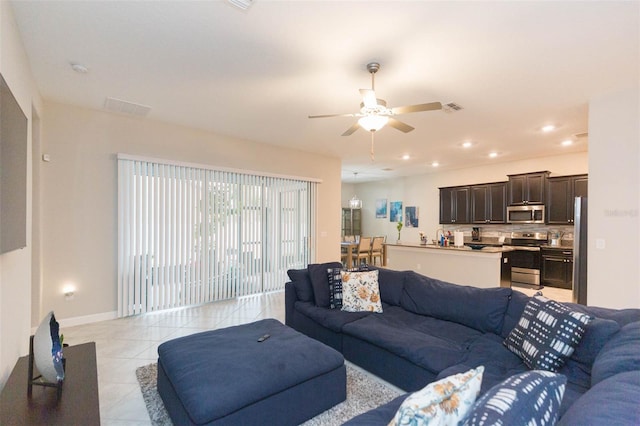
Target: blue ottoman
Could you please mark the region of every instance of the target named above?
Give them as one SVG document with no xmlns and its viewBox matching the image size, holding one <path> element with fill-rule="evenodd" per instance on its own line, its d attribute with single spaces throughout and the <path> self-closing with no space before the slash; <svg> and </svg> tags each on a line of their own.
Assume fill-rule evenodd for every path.
<svg viewBox="0 0 640 426">
<path fill-rule="evenodd" d="M 343 356 L 335 350 L 288 327 L 273 318 L 248 324 L 200 333 L 172 340 L 161 344 L 158 349 L 158 391 L 171 418 L 176 425 L 232 425 L 247 424 L 298 425 L 346 399 L 346 372 Z M 268 333 L 271 337 L 259 343 L 258 338 Z"/>
</svg>

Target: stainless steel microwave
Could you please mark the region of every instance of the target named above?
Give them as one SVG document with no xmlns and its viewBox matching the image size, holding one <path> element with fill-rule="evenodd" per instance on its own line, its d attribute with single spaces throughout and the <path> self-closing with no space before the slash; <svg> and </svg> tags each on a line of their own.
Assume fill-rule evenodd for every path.
<svg viewBox="0 0 640 426">
<path fill-rule="evenodd" d="M 545 224 L 545 205 L 526 205 L 524 206 L 507 206 L 507 222 L 516 224 L 520 223 L 525 224 Z"/>
</svg>

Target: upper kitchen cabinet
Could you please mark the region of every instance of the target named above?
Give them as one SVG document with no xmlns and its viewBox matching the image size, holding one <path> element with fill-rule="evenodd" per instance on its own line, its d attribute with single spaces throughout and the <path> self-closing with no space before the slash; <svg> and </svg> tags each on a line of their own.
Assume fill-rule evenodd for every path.
<svg viewBox="0 0 640 426">
<path fill-rule="evenodd" d="M 470 196 L 470 186 L 465 186 L 461 187 L 452 187 L 440 188 L 440 224 L 463 224 L 470 223 L 470 210 L 469 206 Z"/>
<path fill-rule="evenodd" d="M 471 221 L 474 223 L 506 223 L 506 196 L 507 182 L 501 182 L 490 184 L 474 185 L 470 187 L 471 195 Z"/>
<path fill-rule="evenodd" d="M 547 178 L 547 186 L 546 219 L 548 224 L 556 224 L 560 225 L 573 224 L 574 220 L 574 207 L 575 197 L 582 196 L 587 197 L 588 188 L 588 175 L 577 175 Z"/>
<path fill-rule="evenodd" d="M 545 171 L 540 172 L 512 175 L 508 175 L 509 179 L 508 184 L 508 199 L 509 205 L 545 204 L 545 197 L 546 181 L 550 172 Z"/>
</svg>

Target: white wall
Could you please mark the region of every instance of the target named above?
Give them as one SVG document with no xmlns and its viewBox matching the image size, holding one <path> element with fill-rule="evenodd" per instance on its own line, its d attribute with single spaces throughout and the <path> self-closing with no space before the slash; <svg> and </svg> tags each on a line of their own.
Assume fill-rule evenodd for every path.
<svg viewBox="0 0 640 426">
<path fill-rule="evenodd" d="M 434 238 L 437 229 L 441 227 L 439 223 L 439 187 L 507 181 L 507 175 L 521 173 L 548 170 L 554 176 L 588 173 L 588 154 L 581 153 L 538 158 L 506 163 L 501 163 L 471 168 L 448 171 L 362 184 L 343 186 L 343 203 L 351 197 L 354 191 L 363 201 L 363 235 L 386 235 L 389 241 L 395 241 L 397 237 L 396 223 L 391 223 L 388 216 L 384 219 L 375 219 L 375 199 L 387 199 L 387 202 L 403 201 L 403 209 L 408 206 L 415 206 L 419 208 L 419 228 L 403 228 L 401 232 L 401 240 L 419 242 L 419 231 L 425 232 L 429 240 Z M 483 230 L 502 229 L 505 225 L 482 225 Z M 470 235 L 470 224 L 466 233 Z"/>
<path fill-rule="evenodd" d="M 589 155 L 590 168 L 588 222 L 588 303 L 620 308 L 631 307 L 640 308 L 640 257 L 639 242 L 640 236 L 639 215 L 640 199 L 639 195 L 640 177 L 640 99 L 638 87 L 609 94 L 590 101 L 589 124 L 589 136 L 591 141 Z M 599 239 L 602 243 L 601 249 L 596 243 Z"/>
<path fill-rule="evenodd" d="M 4 385 L 18 357 L 27 353 L 30 332 L 31 296 L 31 248 L 28 244 L 26 248 L 0 255 L 0 388 Z M 31 124 L 32 108 L 40 109 L 41 102 L 30 71 L 29 64 L 15 22 L 12 9 L 8 2 L 0 0 L 0 71 L 27 118 L 29 120 L 27 178 L 27 242 L 31 237 L 31 190 L 32 186 L 31 171 Z"/>
<path fill-rule="evenodd" d="M 340 175 L 341 163 L 339 159 L 230 138 L 202 131 L 164 123 L 54 103 L 46 103 L 42 124 L 42 153 L 50 155 L 51 162 L 41 163 L 42 213 L 42 312 L 54 309 L 59 319 L 96 319 L 108 317 L 117 309 L 117 208 L 116 153 L 123 153 L 234 168 L 322 179 L 318 193 L 318 228 L 317 261 L 325 261 L 339 259 L 340 215 Z M 76 286 L 74 300 L 64 301 L 63 288 L 68 282 Z"/>
</svg>

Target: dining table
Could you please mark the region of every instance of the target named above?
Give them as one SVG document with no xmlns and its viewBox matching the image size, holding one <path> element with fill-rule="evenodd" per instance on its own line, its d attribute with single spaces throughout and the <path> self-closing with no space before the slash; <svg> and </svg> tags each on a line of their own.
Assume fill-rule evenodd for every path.
<svg viewBox="0 0 640 426">
<path fill-rule="evenodd" d="M 346 242 L 342 241 L 341 244 L 341 251 L 346 248 L 346 268 L 349 269 L 353 268 L 353 255 L 357 252 L 358 244 L 357 242 Z M 386 244 L 383 244 L 382 253 L 383 251 L 382 262 L 382 267 L 386 266 Z"/>
</svg>

